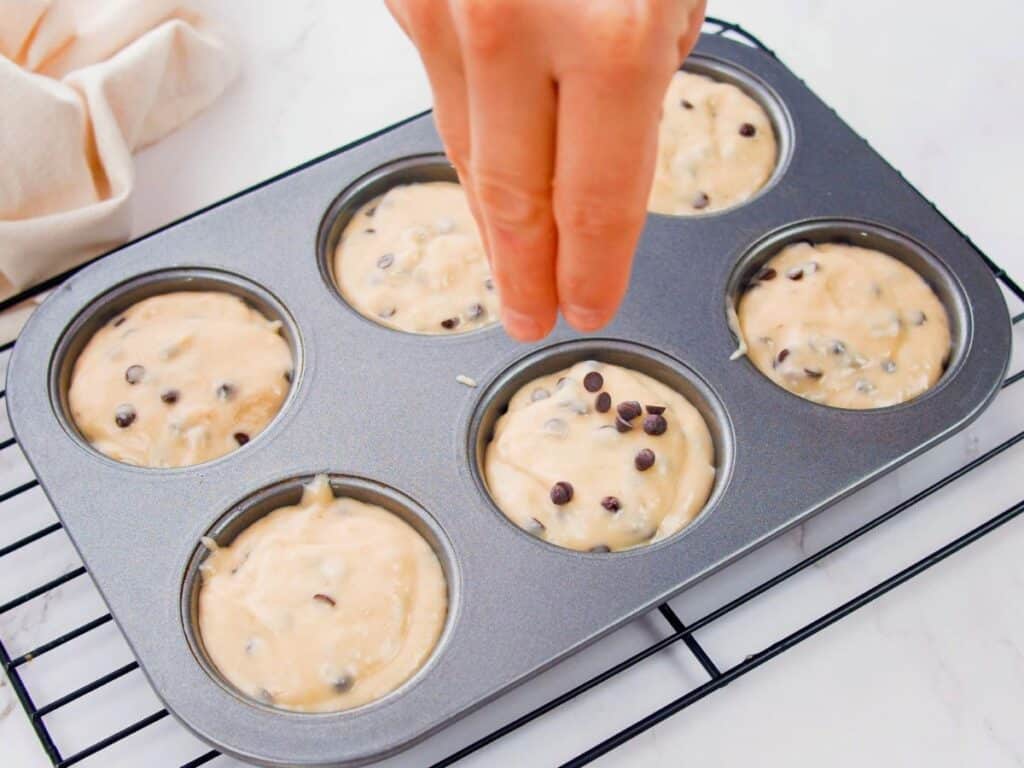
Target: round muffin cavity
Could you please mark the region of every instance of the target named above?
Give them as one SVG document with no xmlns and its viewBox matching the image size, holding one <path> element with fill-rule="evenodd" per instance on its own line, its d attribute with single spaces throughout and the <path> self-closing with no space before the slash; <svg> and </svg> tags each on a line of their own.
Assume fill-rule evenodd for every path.
<svg viewBox="0 0 1024 768">
<path fill-rule="evenodd" d="M 399 330 L 423 334 L 456 334 L 489 325 L 499 320 L 498 297 L 480 236 L 461 185 L 453 182 L 424 182 L 397 186 L 358 209 L 342 233 L 335 252 L 334 275 L 343 297 L 359 312 L 378 323 Z"/>
<path fill-rule="evenodd" d="M 380 699 L 410 679 L 430 657 L 440 637 L 447 615 L 447 585 L 440 561 L 428 542 L 405 521 L 379 506 L 348 498 L 336 498 L 326 476 L 318 476 L 305 488 L 299 505 L 280 507 L 248 526 L 227 547 L 205 542 L 212 550 L 200 567 L 201 583 L 198 599 L 198 627 L 204 649 L 214 666 L 237 689 L 264 703 L 293 711 L 324 712 L 349 709 Z"/>
<path fill-rule="evenodd" d="M 943 374 L 951 352 L 950 324 L 945 307 L 924 279 L 904 263 L 879 251 L 841 243 L 814 244 L 803 242 L 787 245 L 752 277 L 740 299 L 737 313 L 740 335 L 755 366 L 778 385 L 802 397 L 828 406 L 855 409 L 881 408 L 912 400 L 931 388 Z"/>
<path fill-rule="evenodd" d="M 230 293 L 180 291 L 145 298 L 112 319 L 89 339 L 73 365 L 68 394 L 69 414 L 83 437 L 102 453 L 121 462 L 148 467 L 182 467 L 204 462 L 234 451 L 260 433 L 280 410 L 289 390 L 293 372 L 292 354 L 276 320 L 269 319 Z"/>
<path fill-rule="evenodd" d="M 710 432 L 701 415 L 682 395 L 641 372 L 611 364 L 585 360 L 565 370 L 535 379 L 521 388 L 510 400 L 507 412 L 498 419 L 484 456 L 484 472 L 489 491 L 502 512 L 518 526 L 541 539 L 569 549 L 596 552 L 616 551 L 649 544 L 677 533 L 700 512 L 708 498 L 715 480 L 714 448 Z"/>
<path fill-rule="evenodd" d="M 655 175 L 648 206 L 651 212 L 674 215 L 699 215 L 732 207 L 750 198 L 769 181 L 778 161 L 778 145 L 771 120 L 762 106 L 735 85 L 690 72 L 680 71 L 674 75 L 664 98 L 658 145 Z"/>
</svg>

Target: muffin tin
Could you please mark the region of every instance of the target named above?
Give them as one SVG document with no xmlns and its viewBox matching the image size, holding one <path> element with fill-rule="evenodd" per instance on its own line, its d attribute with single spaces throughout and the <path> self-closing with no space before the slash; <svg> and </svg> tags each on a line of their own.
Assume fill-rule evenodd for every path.
<svg viewBox="0 0 1024 768">
<path fill-rule="evenodd" d="M 583 338 L 562 324 L 543 343 L 519 346 L 495 326 L 453 336 L 416 336 L 381 327 L 346 306 L 333 286 L 328 264 L 347 209 L 390 183 L 444 177 L 439 141 L 429 115 L 414 118 L 125 247 L 66 281 L 32 317 L 12 355 L 7 394 L 12 425 L 31 464 L 149 679 L 169 710 L 207 742 L 244 760 L 275 766 L 353 766 L 379 759 L 409 746 L 954 433 L 976 417 L 997 392 L 1010 356 L 1010 324 L 1004 301 L 980 254 L 943 217 L 775 58 L 723 38 L 704 38 L 688 67 L 738 83 L 768 107 L 782 146 L 779 169 L 765 190 L 741 207 L 697 217 L 650 216 L 640 244 L 628 295 L 616 320 L 598 336 Z M 243 696 L 216 675 L 193 628 L 200 536 L 227 541 L 258 514 L 298 499 L 299 482 L 327 471 L 340 492 L 381 503 L 409 520 L 435 547 L 447 574 L 450 602 L 447 626 L 432 658 L 411 681 L 384 699 L 345 713 L 307 714 L 277 710 Z M 632 366 L 681 390 L 702 412 L 716 441 L 717 481 L 705 511 L 684 531 L 652 546 L 611 554 L 578 553 L 548 545 L 513 526 L 494 506 L 482 481 L 477 461 L 494 419 L 520 383 L 588 357 Z M 232 454 L 195 467 L 156 470 L 118 464 L 85 444 L 66 415 L 64 396 L 70 364 L 90 331 L 145 294 L 187 288 L 233 290 L 282 323 L 296 362 L 292 391 L 276 419 L 256 438 Z M 874 411 L 849 411 L 822 407 L 781 390 L 733 352 L 727 306 L 746 278 L 787 241 L 841 238 L 879 248 L 910 263 L 934 286 L 950 314 L 954 343 L 949 368 L 937 386 L 915 401 Z"/>
</svg>

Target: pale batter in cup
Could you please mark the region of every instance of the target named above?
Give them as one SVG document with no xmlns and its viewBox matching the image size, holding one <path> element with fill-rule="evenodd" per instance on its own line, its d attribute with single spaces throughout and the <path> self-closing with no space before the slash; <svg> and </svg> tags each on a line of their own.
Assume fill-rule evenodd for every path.
<svg viewBox="0 0 1024 768">
<path fill-rule="evenodd" d="M 461 185 L 451 182 L 427 182 L 397 186 L 358 209 L 342 233 L 334 255 L 334 278 L 343 297 L 364 316 L 391 328 L 421 334 L 457 334 L 492 324 L 499 319 L 498 297 L 482 242 Z"/>
<path fill-rule="evenodd" d="M 273 706 L 302 712 L 327 712 L 353 708 L 381 698 L 411 678 L 430 657 L 442 633 L 447 614 L 447 584 L 440 561 L 431 546 L 408 523 L 384 508 L 349 498 L 336 498 L 326 476 L 318 476 L 304 491 L 300 504 L 278 508 L 249 526 L 226 547 L 207 542 L 212 550 L 200 567 L 202 580 L 198 601 L 198 627 L 204 649 L 217 670 L 240 691 Z"/>
<path fill-rule="evenodd" d="M 634 370 L 596 361 L 586 361 L 527 383 L 511 398 L 507 412 L 498 419 L 484 457 L 484 472 L 489 490 L 498 507 L 513 523 L 542 539 L 569 549 L 597 552 L 622 550 L 659 541 L 683 529 L 704 507 L 715 481 L 714 444 L 702 416 L 684 397 L 661 382 Z"/>
<path fill-rule="evenodd" d="M 760 104 L 734 85 L 686 71 L 680 71 L 675 74 L 665 95 L 660 125 L 655 175 L 648 206 L 651 212 L 674 215 L 699 215 L 732 207 L 749 199 L 769 181 L 778 162 L 778 145 L 771 120 Z"/>
<path fill-rule="evenodd" d="M 881 408 L 912 400 L 934 386 L 945 370 L 951 351 L 950 324 L 944 305 L 923 278 L 901 261 L 878 251 L 840 243 L 811 244 L 803 241 L 785 247 L 753 277 L 740 298 L 737 312 L 739 328 L 748 356 L 755 366 L 779 386 L 810 400 L 830 406 L 857 409 Z"/>
<path fill-rule="evenodd" d="M 69 414 L 84 438 L 101 452 L 121 462 L 150 467 L 180 467 L 201 463 L 239 449 L 263 430 L 280 410 L 292 383 L 293 365 L 291 350 L 280 332 L 280 325 L 230 293 L 180 291 L 150 297 L 136 303 L 101 327 L 84 346 L 73 367 L 68 394 Z"/>
</svg>

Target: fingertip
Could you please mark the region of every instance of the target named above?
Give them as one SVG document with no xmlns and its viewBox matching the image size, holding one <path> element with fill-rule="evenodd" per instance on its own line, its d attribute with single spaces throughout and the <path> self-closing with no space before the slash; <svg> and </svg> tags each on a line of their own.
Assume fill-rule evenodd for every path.
<svg viewBox="0 0 1024 768">
<path fill-rule="evenodd" d="M 502 322 L 509 336 L 518 341 L 523 342 L 537 341 L 544 338 L 554 326 L 555 316 L 547 317 L 539 316 L 518 311 L 504 306 L 501 311 Z"/>
</svg>

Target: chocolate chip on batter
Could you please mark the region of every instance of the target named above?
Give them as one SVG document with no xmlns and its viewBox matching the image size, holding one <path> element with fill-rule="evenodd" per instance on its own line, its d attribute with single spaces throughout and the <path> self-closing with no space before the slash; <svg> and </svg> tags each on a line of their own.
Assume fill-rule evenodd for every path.
<svg viewBox="0 0 1024 768">
<path fill-rule="evenodd" d="M 687 110 L 690 110 L 694 109 L 694 105 L 690 101 L 686 99 L 682 99 L 680 103 L 682 107 Z"/>
<path fill-rule="evenodd" d="M 656 436 L 663 434 L 667 429 L 667 420 L 661 414 L 653 414 L 645 417 L 643 421 L 643 431 L 649 435 Z"/>
<path fill-rule="evenodd" d="M 392 317 L 396 314 L 396 308 L 392 306 L 383 308 L 377 312 L 378 317 L 385 319 Z"/>
<path fill-rule="evenodd" d="M 377 259 L 376 266 L 380 269 L 385 270 L 391 267 L 394 263 L 394 254 L 389 252 L 383 254 Z"/>
<path fill-rule="evenodd" d="M 250 437 L 247 433 L 241 432 L 236 432 L 233 436 L 238 445 L 242 446 L 246 444 L 250 441 Z"/>
<path fill-rule="evenodd" d="M 601 506 L 606 510 L 610 512 L 618 512 L 621 508 L 621 502 L 616 496 L 605 496 L 601 502 Z"/>
<path fill-rule="evenodd" d="M 145 368 L 141 365 L 136 364 L 128 367 L 125 372 L 125 378 L 128 383 L 132 385 L 138 384 L 144 378 L 145 372 Z"/>
<path fill-rule="evenodd" d="M 451 317 L 445 319 L 441 321 L 440 325 L 447 330 L 451 330 L 457 327 L 460 323 L 460 319 L 457 317 Z"/>
<path fill-rule="evenodd" d="M 486 290 L 493 291 L 495 287 L 495 284 L 492 278 L 489 277 L 485 279 L 483 284 Z"/>
<path fill-rule="evenodd" d="M 468 307 L 466 315 L 469 320 L 475 320 L 483 316 L 485 309 L 481 303 L 473 303 Z"/>
<path fill-rule="evenodd" d="M 550 397 L 550 392 L 546 389 L 538 387 L 533 390 L 531 394 L 531 401 L 535 402 L 546 399 Z"/>
<path fill-rule="evenodd" d="M 756 133 L 756 128 L 752 123 L 746 122 L 740 125 L 739 131 L 740 135 L 744 137 L 753 137 Z"/>
<path fill-rule="evenodd" d="M 160 400 L 166 404 L 172 405 L 177 402 L 180 396 L 180 392 L 175 389 L 166 389 L 160 393 Z"/>
<path fill-rule="evenodd" d="M 790 350 L 787 348 L 783 348 L 777 353 L 773 367 L 776 367 L 784 362 L 790 354 Z"/>
<path fill-rule="evenodd" d="M 656 458 L 655 454 L 651 449 L 645 448 L 636 453 L 634 460 L 634 464 L 636 469 L 641 472 L 649 469 L 654 465 Z"/>
<path fill-rule="evenodd" d="M 375 234 L 376 230 L 373 228 L 366 228 L 364 231 L 365 234 Z"/>
<path fill-rule="evenodd" d="M 123 315 L 116 318 L 112 323 L 112 327 L 118 327 L 122 325 L 128 319 Z"/>
<path fill-rule="evenodd" d="M 799 267 L 794 267 L 787 271 L 787 276 L 790 280 L 797 281 L 801 280 L 804 275 L 804 270 Z"/>
<path fill-rule="evenodd" d="M 563 436 L 567 435 L 569 430 L 568 425 L 564 420 L 557 418 L 548 419 L 544 424 L 544 430 L 549 433 L 559 436 Z"/>
<path fill-rule="evenodd" d="M 230 383 L 226 382 L 219 385 L 216 390 L 216 394 L 219 399 L 226 401 L 231 400 L 235 394 L 235 387 Z"/>
<path fill-rule="evenodd" d="M 595 409 L 600 413 L 605 413 L 610 410 L 612 401 L 609 393 L 605 392 L 601 392 L 595 399 Z"/>
<path fill-rule="evenodd" d="M 622 401 L 617 406 L 617 412 L 620 418 L 628 422 L 642 414 L 642 408 L 639 402 L 635 401 Z"/>
<path fill-rule="evenodd" d="M 771 267 L 763 267 L 755 274 L 753 280 L 760 282 L 769 281 L 775 279 L 777 275 L 777 271 Z"/>
<path fill-rule="evenodd" d="M 342 674 L 333 680 L 331 684 L 332 689 L 339 693 L 345 693 L 352 689 L 356 680 L 353 674 Z"/>
<path fill-rule="evenodd" d="M 128 428 L 137 419 L 137 413 L 134 407 L 129 404 L 122 404 L 117 407 L 115 411 L 115 422 L 121 429 Z"/>
<path fill-rule="evenodd" d="M 881 362 L 881 367 L 883 371 L 890 374 L 895 372 L 897 367 L 895 362 L 891 359 L 886 359 Z"/>
<path fill-rule="evenodd" d="M 594 553 L 608 553 L 612 550 L 606 545 L 597 545 L 591 548 L 590 548 L 589 552 Z"/>
<path fill-rule="evenodd" d="M 698 192 L 692 201 L 691 204 L 694 209 L 699 210 L 705 209 L 710 204 L 710 197 L 704 192 Z"/>
<path fill-rule="evenodd" d="M 565 481 L 558 481 L 552 487 L 550 491 L 550 498 L 553 504 L 561 506 L 569 503 L 573 497 L 574 490 L 572 485 Z"/>
<path fill-rule="evenodd" d="M 326 594 L 322 593 L 317 593 L 313 595 L 313 599 L 320 602 L 324 603 L 332 607 L 336 607 L 336 602 L 333 598 Z"/>
<path fill-rule="evenodd" d="M 645 407 L 648 414 L 654 415 L 658 415 L 662 414 L 666 410 L 666 406 L 662 405 L 655 405 L 647 404 Z"/>
<path fill-rule="evenodd" d="M 591 371 L 584 376 L 583 381 L 583 385 L 586 390 L 587 391 L 592 393 L 599 392 L 603 386 L 604 382 L 603 376 L 598 371 Z"/>
<path fill-rule="evenodd" d="M 804 368 L 803 371 L 808 378 L 817 380 L 823 377 L 824 373 L 820 370 L 808 368 Z"/>
<path fill-rule="evenodd" d="M 927 320 L 926 314 L 922 311 L 918 310 L 910 314 L 910 321 L 913 325 L 920 326 L 924 324 Z"/>
<path fill-rule="evenodd" d="M 630 431 L 633 429 L 633 425 L 628 421 L 624 420 L 621 416 L 617 416 L 615 420 L 615 427 L 619 433 L 625 433 Z"/>
</svg>

